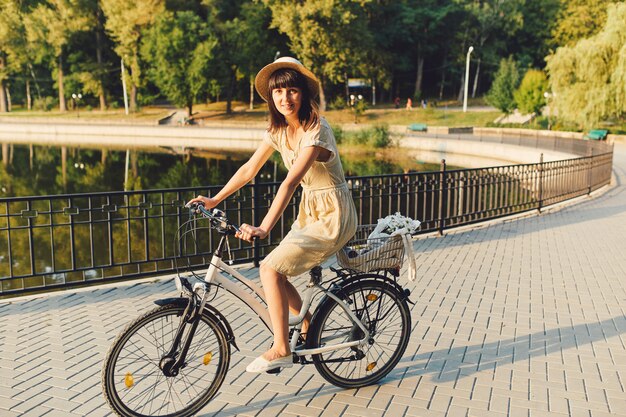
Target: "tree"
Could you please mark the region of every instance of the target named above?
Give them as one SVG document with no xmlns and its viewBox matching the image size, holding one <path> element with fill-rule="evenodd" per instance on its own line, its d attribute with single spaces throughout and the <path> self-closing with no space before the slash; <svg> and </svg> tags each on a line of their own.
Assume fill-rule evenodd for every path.
<svg viewBox="0 0 626 417">
<path fill-rule="evenodd" d="M 556 25 L 553 31 L 553 37 L 552 42 L 554 47 L 565 46 L 572 46 L 582 39 L 588 38 L 600 31 L 606 19 L 607 13 L 607 6 L 615 1 L 613 0 L 560 0 L 561 6 L 558 16 Z"/>
<path fill-rule="evenodd" d="M 272 12 L 272 26 L 288 37 L 290 48 L 299 60 L 316 74 L 320 82 L 320 109 L 325 110 L 326 102 L 324 89 L 326 82 L 343 82 L 345 75 L 367 58 L 367 51 L 372 43 L 372 35 L 368 28 L 368 17 L 366 13 L 366 7 L 372 0 L 311 0 L 304 2 L 294 2 L 290 0 L 264 0 Z"/>
<path fill-rule="evenodd" d="M 226 0 L 203 0 L 208 9 L 208 22 L 218 39 L 218 47 L 216 51 L 216 61 L 222 64 L 215 67 L 211 73 L 216 83 L 226 88 L 226 113 L 232 113 L 232 102 L 235 96 L 238 81 L 246 79 L 250 87 L 250 102 L 252 103 L 254 95 L 253 84 L 253 77 L 259 69 L 271 61 L 277 48 L 272 33 L 268 28 L 271 17 L 268 8 L 261 3 L 254 2 Z"/>
<path fill-rule="evenodd" d="M 39 3 L 26 18 L 26 26 L 29 40 L 39 46 L 40 54 L 40 59 L 45 60 L 48 54 L 53 56 L 52 67 L 57 76 L 57 85 L 59 100 L 59 109 L 63 112 L 67 110 L 64 87 L 64 55 L 71 38 L 75 33 L 89 29 L 89 19 L 87 10 L 81 0 L 50 0 L 45 3 Z"/>
<path fill-rule="evenodd" d="M 6 112 L 9 110 L 8 101 L 8 87 L 7 80 L 13 75 L 25 72 L 25 68 L 30 64 L 30 53 L 28 43 L 26 37 L 26 28 L 24 22 L 24 14 L 21 8 L 22 3 L 16 0 L 0 0 L 0 112 Z M 28 103 L 30 106 L 30 99 L 29 92 L 27 91 Z M 29 80 L 26 80 L 27 90 L 29 87 Z"/>
<path fill-rule="evenodd" d="M 105 28 L 116 44 L 115 51 L 130 69 L 128 80 L 131 89 L 130 100 L 131 111 L 137 111 L 137 98 L 138 88 L 143 85 L 142 71 L 139 51 L 141 42 L 142 31 L 150 26 L 156 17 L 164 12 L 164 0 L 136 0 L 132 1 L 122 0 L 101 0 L 101 6 L 106 18 Z"/>
<path fill-rule="evenodd" d="M 553 31 L 557 24 L 557 16 L 559 12 L 562 0 L 526 0 L 521 7 L 521 12 L 523 16 L 523 25 L 511 34 L 510 40 L 507 43 L 507 53 L 515 55 L 521 67 L 543 68 L 545 65 L 545 58 L 550 52 Z"/>
<path fill-rule="evenodd" d="M 496 59 L 506 48 L 506 39 L 523 26 L 523 16 L 521 11 L 522 1 L 520 0 L 506 1 L 496 0 L 481 0 L 471 2 L 466 6 L 470 14 L 476 22 L 475 29 L 475 33 L 472 34 L 474 38 L 475 56 L 477 60 L 472 91 L 472 97 L 475 97 L 483 58 L 488 62 Z"/>
<path fill-rule="evenodd" d="M 616 3 L 607 8 L 607 21 L 599 33 L 589 38 L 578 41 L 575 45 L 558 48 L 555 53 L 547 58 L 547 67 L 553 98 L 553 103 L 557 110 L 559 118 L 577 124 L 582 127 L 588 128 L 603 120 L 622 117 L 626 114 L 626 30 L 626 3 Z"/>
<path fill-rule="evenodd" d="M 496 73 L 495 78 L 490 90 L 487 95 L 487 102 L 507 114 L 511 113 L 515 108 L 515 102 L 513 94 L 519 83 L 519 72 L 516 63 L 512 57 L 501 60 L 498 72 Z"/>
<path fill-rule="evenodd" d="M 241 48 L 238 49 L 240 66 L 239 67 L 244 76 L 249 79 L 250 91 L 250 109 L 253 109 L 254 97 L 254 78 L 259 69 L 270 62 L 273 58 L 276 50 L 280 47 L 268 26 L 271 20 L 271 12 L 261 3 L 251 2 L 242 4 L 240 12 L 240 18 L 237 26 L 241 40 Z"/>
<path fill-rule="evenodd" d="M 415 58 L 415 73 L 416 73 L 413 96 L 415 100 L 419 99 L 422 93 L 422 87 L 425 59 L 437 49 L 437 39 L 440 39 L 441 32 L 443 28 L 443 23 L 448 15 L 455 6 L 454 2 L 449 2 L 437 0 L 420 1 L 418 0 L 409 0 L 401 3 L 401 10 L 398 17 L 399 21 L 399 33 L 401 41 L 410 52 L 411 56 Z"/>
<path fill-rule="evenodd" d="M 547 90 L 548 85 L 547 78 L 544 72 L 536 69 L 532 69 L 527 71 L 523 78 L 519 88 L 514 93 L 514 99 L 521 112 L 540 114 L 542 108 L 545 106 L 546 102 L 544 94 Z"/>
<path fill-rule="evenodd" d="M 206 74 L 213 55 L 213 50 L 217 43 L 216 39 L 210 35 L 208 25 L 192 11 L 183 11 L 174 13 L 168 12 L 159 15 L 154 24 L 147 32 L 142 45 L 141 51 L 143 60 L 150 64 L 147 71 L 147 75 L 168 98 L 177 105 L 186 107 L 191 117 L 194 103 L 198 97 L 208 86 Z"/>
<path fill-rule="evenodd" d="M 8 112 L 7 89 L 7 81 L 12 71 L 9 66 L 9 56 L 14 48 L 14 39 L 16 33 L 21 25 L 17 5 L 13 0 L 1 0 L 0 3 L 0 113 Z"/>
</svg>

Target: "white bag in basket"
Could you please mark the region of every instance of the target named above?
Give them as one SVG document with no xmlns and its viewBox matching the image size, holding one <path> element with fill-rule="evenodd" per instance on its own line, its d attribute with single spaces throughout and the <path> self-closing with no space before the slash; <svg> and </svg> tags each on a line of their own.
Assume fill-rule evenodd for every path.
<svg viewBox="0 0 626 417">
<path fill-rule="evenodd" d="M 403 234 L 402 237 L 405 249 L 405 255 L 408 261 L 408 279 L 413 282 L 417 277 L 417 271 L 414 252 L 413 250 L 412 237 L 408 234 Z"/>
<path fill-rule="evenodd" d="M 411 234 L 416 233 L 421 223 L 422 222 L 403 216 L 398 212 L 394 214 L 378 220 L 377 225 L 370 235 L 368 236 L 368 240 L 382 238 L 397 235 L 401 235 L 405 249 L 405 254 L 409 262 L 408 269 L 408 276 L 409 280 L 414 281 L 417 277 L 417 271 L 412 243 Z"/>
</svg>

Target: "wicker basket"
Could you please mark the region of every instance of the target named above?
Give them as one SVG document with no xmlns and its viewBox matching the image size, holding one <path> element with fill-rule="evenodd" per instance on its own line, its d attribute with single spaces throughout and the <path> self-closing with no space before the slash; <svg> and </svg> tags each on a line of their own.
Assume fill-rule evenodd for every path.
<svg viewBox="0 0 626 417">
<path fill-rule="evenodd" d="M 367 272 L 386 269 L 401 268 L 405 249 L 401 234 L 388 237 L 368 239 L 369 234 L 376 228 L 376 224 L 359 226 L 355 235 L 337 254 L 338 264 L 343 268 L 349 269 L 361 272 Z"/>
</svg>

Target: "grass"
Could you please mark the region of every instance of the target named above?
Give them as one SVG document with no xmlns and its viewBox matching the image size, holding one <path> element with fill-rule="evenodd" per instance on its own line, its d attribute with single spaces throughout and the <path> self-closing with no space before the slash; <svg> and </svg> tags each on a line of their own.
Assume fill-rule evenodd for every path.
<svg viewBox="0 0 626 417">
<path fill-rule="evenodd" d="M 154 123 L 161 118 L 166 116 L 173 110 L 160 107 L 144 107 L 138 112 L 126 115 L 124 109 L 109 109 L 105 111 L 79 109 L 78 111 L 72 110 L 61 112 L 57 110 L 47 111 L 29 111 L 18 108 L 9 113 L 0 114 L 0 117 L 31 118 L 35 119 L 39 118 L 52 119 L 57 119 L 60 121 L 77 121 L 86 122 L 90 121 L 103 122 L 137 122 Z"/>
<path fill-rule="evenodd" d="M 471 107 L 466 114 L 459 110 L 449 110 L 438 108 L 429 108 L 425 109 L 416 109 L 409 111 L 402 109 L 374 109 L 366 110 L 364 114 L 358 117 L 358 124 L 371 124 L 386 123 L 390 125 L 408 125 L 414 123 L 424 123 L 430 126 L 448 126 L 452 127 L 465 126 L 471 126 L 482 127 L 493 121 L 500 115 L 500 111 L 472 111 Z M 354 123 L 354 113 L 350 110 L 332 110 L 325 113 L 327 118 L 332 123 L 345 124 Z"/>
<path fill-rule="evenodd" d="M 363 114 L 359 116 L 357 125 L 373 124 L 406 125 L 413 123 L 424 123 L 431 126 L 485 126 L 501 115 L 499 111 L 487 111 L 482 107 L 475 110 L 470 107 L 467 113 L 463 113 L 458 107 L 447 109 L 443 107 L 422 109 L 418 108 L 408 111 L 403 108 L 396 109 L 389 105 L 383 105 L 368 109 Z M 38 118 L 57 119 L 61 121 L 104 122 L 122 123 L 122 122 L 155 124 L 159 119 L 168 115 L 174 109 L 154 106 L 143 106 L 140 111 L 126 116 L 123 109 L 112 109 L 104 111 L 79 109 L 79 112 L 69 111 L 62 113 L 57 110 L 47 111 L 27 111 L 23 109 L 17 108 L 12 112 L 0 116 L 27 118 Z M 267 120 L 267 105 L 256 103 L 254 110 L 249 110 L 247 103 L 239 102 L 233 102 L 232 107 L 234 111 L 231 115 L 226 114 L 226 102 L 220 102 L 194 106 L 194 118 L 204 125 L 215 123 L 255 123 L 264 124 Z M 328 110 L 323 114 L 331 124 L 354 125 L 354 112 L 350 109 L 342 110 Z"/>
<path fill-rule="evenodd" d="M 358 123 L 355 124 L 354 112 L 349 108 L 341 110 L 327 110 L 323 114 L 332 125 L 341 125 L 349 131 L 353 127 L 384 124 L 406 126 L 413 123 L 423 123 L 429 126 L 437 126 L 460 127 L 464 126 L 483 127 L 509 127 L 535 129 L 548 129 L 547 117 L 541 116 L 529 125 L 497 125 L 493 123 L 502 113 L 492 108 L 486 107 L 481 97 L 469 101 L 468 111 L 464 114 L 459 103 L 453 100 L 439 102 L 437 106 L 424 109 L 418 107 L 408 112 L 404 107 L 396 110 L 392 104 L 387 103 L 365 110 L 364 114 L 358 116 Z M 124 109 L 92 110 L 80 108 L 78 112 L 72 110 L 62 113 L 57 110 L 47 111 L 28 111 L 15 105 L 14 111 L 0 115 L 0 117 L 54 119 L 61 121 L 75 122 L 156 124 L 158 120 L 170 114 L 175 108 L 163 106 L 144 106 L 137 112 L 126 116 Z M 194 117 L 202 125 L 221 124 L 243 124 L 263 126 L 267 123 L 268 113 L 266 104 L 256 103 L 254 109 L 250 111 L 248 103 L 236 101 L 232 103 L 233 114 L 226 114 L 226 101 L 194 105 Z M 609 129 L 612 134 L 626 134 L 626 120 L 620 119 L 609 123 L 600 123 L 597 128 Z M 569 125 L 558 123 L 551 126 L 552 130 L 573 131 L 580 131 L 580 127 L 573 124 Z"/>
</svg>

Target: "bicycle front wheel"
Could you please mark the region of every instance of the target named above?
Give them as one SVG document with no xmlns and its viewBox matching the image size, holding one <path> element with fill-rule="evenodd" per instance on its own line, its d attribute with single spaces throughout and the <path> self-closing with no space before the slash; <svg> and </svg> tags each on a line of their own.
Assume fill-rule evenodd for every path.
<svg viewBox="0 0 626 417">
<path fill-rule="evenodd" d="M 216 318 L 206 313 L 202 315 L 186 357 L 186 361 L 176 376 L 166 376 L 159 365 L 162 358 L 170 350 L 184 311 L 184 307 L 171 304 L 159 307 L 145 314 L 129 324 L 113 343 L 106 357 L 102 373 L 102 382 L 105 399 L 116 413 L 122 416 L 190 416 L 201 410 L 213 397 L 221 385 L 228 369 L 230 358 L 230 348 L 225 335 Z"/>
<path fill-rule="evenodd" d="M 403 355 L 410 337 L 411 321 L 410 312 L 405 298 L 398 289 L 374 275 L 367 275 L 350 283 L 337 293 L 366 327 L 370 333 L 370 338 L 362 345 L 311 356 L 320 375 L 334 385 L 346 388 L 357 388 L 372 384 L 384 377 L 394 368 Z M 307 337 L 307 348 L 327 346 L 361 340 L 365 335 L 362 330 L 336 301 L 329 297 L 319 307 L 312 321 Z"/>
</svg>

